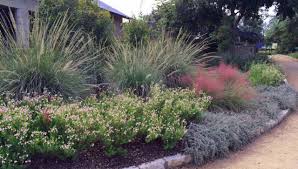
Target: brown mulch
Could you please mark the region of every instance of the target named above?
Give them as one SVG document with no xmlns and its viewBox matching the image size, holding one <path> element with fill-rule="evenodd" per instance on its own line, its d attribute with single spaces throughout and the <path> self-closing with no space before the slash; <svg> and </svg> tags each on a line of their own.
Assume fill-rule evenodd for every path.
<svg viewBox="0 0 298 169">
<path fill-rule="evenodd" d="M 119 169 L 125 167 L 142 164 L 142 163 L 151 161 L 166 156 L 174 155 L 182 151 L 183 147 L 182 143 L 177 144 L 177 145 L 174 149 L 167 151 L 163 149 L 162 141 L 156 141 L 148 144 L 143 141 L 139 141 L 134 143 L 123 146 L 127 149 L 127 154 L 123 156 L 107 157 L 104 153 L 104 151 L 100 145 L 96 144 L 90 149 L 80 153 L 75 159 L 59 160 L 61 159 L 55 158 L 46 157 L 38 156 L 33 158 L 31 164 L 26 169 Z"/>
</svg>

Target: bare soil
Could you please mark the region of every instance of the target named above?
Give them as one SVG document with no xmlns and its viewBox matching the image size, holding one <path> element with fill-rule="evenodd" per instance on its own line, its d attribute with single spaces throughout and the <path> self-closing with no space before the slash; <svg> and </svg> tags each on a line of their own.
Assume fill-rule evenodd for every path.
<svg viewBox="0 0 298 169">
<path fill-rule="evenodd" d="M 141 140 L 127 145 L 123 147 L 127 150 L 127 154 L 123 156 L 115 156 L 110 158 L 106 156 L 102 147 L 100 144 L 96 144 L 88 150 L 81 152 L 78 156 L 73 159 L 68 159 L 62 160 L 57 158 L 41 156 L 37 156 L 32 159 L 32 163 L 26 169 L 118 169 L 135 165 L 137 165 L 160 158 L 176 154 L 179 152 L 182 152 L 183 146 L 182 142 L 178 143 L 175 148 L 169 151 L 164 150 L 162 143 L 160 140 L 148 144 Z"/>
<path fill-rule="evenodd" d="M 298 110 L 289 116 L 284 122 L 270 132 L 264 135 L 259 138 L 253 143 L 244 148 L 242 151 L 237 152 L 230 155 L 229 158 L 217 160 L 206 165 L 201 167 L 189 166 L 181 168 L 184 169 L 298 169 Z M 298 91 L 298 60 L 282 55 L 273 55 L 273 60 L 279 65 L 286 75 L 289 83 L 293 87 Z"/>
</svg>

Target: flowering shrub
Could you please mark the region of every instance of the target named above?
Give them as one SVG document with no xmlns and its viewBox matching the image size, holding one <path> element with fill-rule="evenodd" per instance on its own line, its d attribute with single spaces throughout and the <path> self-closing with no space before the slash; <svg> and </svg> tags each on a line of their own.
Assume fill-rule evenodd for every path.
<svg viewBox="0 0 298 169">
<path fill-rule="evenodd" d="M 92 125 L 99 125 L 102 129 L 100 140 L 105 146 L 106 153 L 111 156 L 117 154 L 125 152 L 121 147 L 121 145 L 131 142 L 136 138 L 139 133 L 141 124 L 143 119 L 143 101 L 135 96 L 134 95 L 125 93 L 125 94 L 114 96 L 105 96 L 102 100 L 98 101 L 94 98 L 88 102 L 89 106 L 94 108 L 94 116 L 99 116 L 101 121 Z"/>
<path fill-rule="evenodd" d="M 260 85 L 275 86 L 280 85 L 284 78 L 285 78 L 281 71 L 276 68 L 275 66 L 267 64 L 253 64 L 251 67 L 249 74 L 249 78 L 250 82 L 254 85 Z"/>
<path fill-rule="evenodd" d="M 197 93 L 199 93 L 202 91 L 206 92 L 209 95 L 213 97 L 213 101 L 214 105 L 232 110 L 238 111 L 244 105 L 246 101 L 250 100 L 254 96 L 254 91 L 247 80 L 246 76 L 233 67 L 221 63 L 218 67 L 207 70 L 208 71 L 199 70 L 198 74 L 194 81 L 194 87 Z"/>
<path fill-rule="evenodd" d="M 27 110 L 23 108 L 16 108 L 8 113 L 8 115 L 6 111 L 0 113 L 0 163 L 0 167 L 4 169 L 19 165 L 26 161 L 29 157 L 28 148 L 29 143 L 27 139 L 30 135 L 30 123 L 31 115 L 27 114 Z"/>
<path fill-rule="evenodd" d="M 125 153 L 125 150 L 120 146 L 132 142 L 141 136 L 145 137 L 147 142 L 160 138 L 162 139 L 166 148 L 172 148 L 177 141 L 181 140 L 186 131 L 186 121 L 192 119 L 199 119 L 210 103 L 210 98 L 203 93 L 198 96 L 195 91 L 176 89 L 164 89 L 158 86 L 153 86 L 149 98 L 145 101 L 129 93 L 124 93 L 120 95 L 105 95 L 99 100 L 95 98 L 89 98 L 81 102 L 76 102 L 69 104 L 64 103 L 59 97 L 53 97 L 44 96 L 33 98 L 26 98 L 25 100 L 18 102 L 9 101 L 3 102 L 4 107 L 1 107 L 0 120 L 0 168 L 16 168 L 30 161 L 30 157 L 36 154 L 41 154 L 47 156 L 55 156 L 61 158 L 69 158 L 74 156 L 77 152 L 90 146 L 96 142 L 100 142 L 108 156 Z"/>
<path fill-rule="evenodd" d="M 1 99 L 0 116 L 0 168 L 18 168 L 21 164 L 25 163 L 30 162 L 29 158 L 33 150 L 39 145 L 33 140 L 42 140 L 44 137 L 44 135 L 37 137 L 40 133 L 36 128 L 45 129 L 43 124 L 47 121 L 41 123 L 40 120 L 46 120 L 46 118 L 39 118 L 41 114 L 37 111 L 45 107 L 49 104 L 55 105 L 61 102 L 60 98 L 56 97 L 50 97 L 45 95 L 31 99 L 25 97 L 24 100 L 17 102 L 5 98 Z"/>
<path fill-rule="evenodd" d="M 165 144 L 166 149 L 172 148 L 178 140 L 179 141 L 183 137 L 186 131 L 186 121 L 194 119 L 200 119 L 202 115 L 202 112 L 208 108 L 211 102 L 211 98 L 202 93 L 197 98 L 195 91 L 188 90 L 184 89 L 170 89 L 162 90 L 159 86 L 154 86 L 151 90 L 151 96 L 145 107 L 145 115 L 149 118 L 145 120 L 145 128 L 148 133 L 146 138 L 148 142 L 159 137 L 161 137 Z"/>
</svg>

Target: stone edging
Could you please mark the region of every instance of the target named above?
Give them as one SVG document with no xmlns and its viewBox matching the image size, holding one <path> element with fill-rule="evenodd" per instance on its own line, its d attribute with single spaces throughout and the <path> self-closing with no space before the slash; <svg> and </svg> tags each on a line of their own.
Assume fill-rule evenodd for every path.
<svg viewBox="0 0 298 169">
<path fill-rule="evenodd" d="M 128 167 L 122 169 L 168 169 L 180 167 L 184 165 L 189 164 L 193 161 L 192 157 L 189 155 L 184 155 L 179 153 L 179 154 L 162 158 L 149 162 L 141 164 L 142 165 Z M 260 131 L 260 135 L 270 130 L 275 127 L 282 121 L 291 113 L 290 109 L 288 109 L 280 112 L 276 120 L 271 120 L 265 124 L 264 129 Z M 286 80 L 285 81 L 287 84 Z"/>
</svg>

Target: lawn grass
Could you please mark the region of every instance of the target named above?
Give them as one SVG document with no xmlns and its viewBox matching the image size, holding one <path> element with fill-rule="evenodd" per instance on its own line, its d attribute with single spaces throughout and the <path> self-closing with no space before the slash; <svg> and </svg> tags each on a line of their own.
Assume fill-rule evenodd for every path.
<svg viewBox="0 0 298 169">
<path fill-rule="evenodd" d="M 298 52 L 293 53 L 289 54 L 289 56 L 294 58 L 298 59 Z"/>
</svg>

